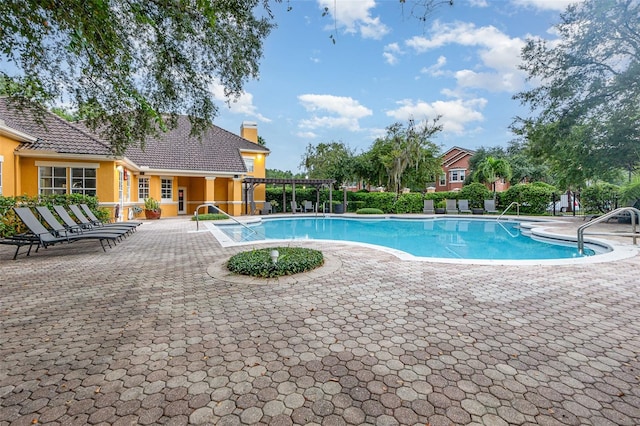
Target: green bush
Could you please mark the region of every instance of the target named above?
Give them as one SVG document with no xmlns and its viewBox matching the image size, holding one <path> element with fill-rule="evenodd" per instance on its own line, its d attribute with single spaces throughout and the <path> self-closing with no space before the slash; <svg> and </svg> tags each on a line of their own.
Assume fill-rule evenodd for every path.
<svg viewBox="0 0 640 426">
<path fill-rule="evenodd" d="M 98 199 L 95 197 L 87 196 L 80 194 L 51 194 L 53 195 L 31 196 L 6 197 L 0 196 L 0 237 L 7 237 L 28 231 L 23 223 L 16 217 L 13 211 L 13 207 L 18 206 L 30 207 L 45 206 L 52 209 L 53 205 L 61 205 L 66 207 L 71 204 L 87 204 L 89 207 L 100 220 L 107 222 L 109 219 L 109 211 L 98 207 Z"/>
<path fill-rule="evenodd" d="M 228 219 L 228 216 L 218 213 L 212 214 L 214 213 L 207 213 L 203 214 L 199 214 L 198 216 L 198 220 L 223 220 Z M 195 214 L 190 220 L 195 221 L 196 219 Z"/>
<path fill-rule="evenodd" d="M 227 268 L 232 272 L 243 275 L 265 278 L 273 278 L 287 275 L 291 275 L 312 270 L 320 266 L 325 262 L 322 253 L 316 250 L 306 248 L 286 247 L 274 247 L 272 248 L 258 249 L 239 253 L 231 257 L 227 264 Z M 276 250 L 280 253 L 277 262 L 273 264 L 270 254 L 272 250 Z"/>
<path fill-rule="evenodd" d="M 547 208 L 552 201 L 552 195 L 556 190 L 554 186 L 541 182 L 526 184 L 518 184 L 511 187 L 506 191 L 500 194 L 500 202 L 501 208 L 505 208 L 514 202 L 520 203 L 520 212 L 527 214 L 546 214 Z"/>
<path fill-rule="evenodd" d="M 614 208 L 616 199 L 620 199 L 620 188 L 615 185 L 607 183 L 598 183 L 583 190 L 580 195 L 580 200 L 583 211 L 587 213 L 601 213 L 606 212 Z"/>
<path fill-rule="evenodd" d="M 422 213 L 424 206 L 422 193 L 407 193 L 400 195 L 395 203 L 394 208 L 394 212 L 399 214 L 410 213 Z"/>
<path fill-rule="evenodd" d="M 356 211 L 357 214 L 384 214 L 384 212 L 382 210 L 374 208 L 361 208 Z"/>
<path fill-rule="evenodd" d="M 458 195 L 458 199 L 465 199 L 469 200 L 469 204 L 470 208 L 484 208 L 484 199 L 492 199 L 493 196 L 491 191 L 483 184 L 478 182 L 476 182 L 466 185 L 459 191 Z"/>
</svg>

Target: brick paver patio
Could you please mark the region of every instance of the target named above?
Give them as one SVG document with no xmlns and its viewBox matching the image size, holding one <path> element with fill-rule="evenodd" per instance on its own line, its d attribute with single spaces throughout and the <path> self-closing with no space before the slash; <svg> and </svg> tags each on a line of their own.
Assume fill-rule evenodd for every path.
<svg viewBox="0 0 640 426">
<path fill-rule="evenodd" d="M 194 233 L 195 224 L 181 218 L 149 222 L 116 248 L 103 253 L 97 242 L 80 242 L 67 247 L 54 247 L 12 262 L 12 247 L 0 247 L 0 425 L 166 424 L 265 425 L 317 424 L 426 425 L 474 424 L 485 425 L 640 425 L 640 258 L 583 266 L 480 266 L 401 261 L 389 254 L 368 248 L 332 243 L 299 243 L 309 247 L 319 247 L 327 257 L 327 265 L 311 274 L 275 281 L 238 280 L 227 277 L 220 265 L 229 255 L 248 248 L 221 248 L 209 232 Z"/>
</svg>

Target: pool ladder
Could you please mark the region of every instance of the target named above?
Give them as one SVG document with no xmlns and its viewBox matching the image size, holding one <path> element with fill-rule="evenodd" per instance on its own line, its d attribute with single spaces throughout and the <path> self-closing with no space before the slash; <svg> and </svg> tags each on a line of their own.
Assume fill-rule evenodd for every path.
<svg viewBox="0 0 640 426">
<path fill-rule="evenodd" d="M 631 217 L 632 231 L 631 233 L 615 233 L 611 232 L 607 233 L 591 233 L 591 235 L 629 236 L 633 237 L 633 244 L 637 245 L 637 239 L 640 234 L 637 230 L 637 225 L 636 220 L 640 215 L 640 210 L 633 207 L 621 207 L 603 215 L 593 219 L 585 224 L 580 226 L 577 231 L 577 235 L 578 249 L 580 254 L 583 254 L 584 250 L 584 235 L 585 229 L 593 225 L 620 215 L 623 212 L 629 212 Z"/>
<path fill-rule="evenodd" d="M 201 207 L 212 207 L 217 210 L 217 212 L 226 216 L 230 219 L 246 229 L 257 235 L 259 235 L 256 230 L 249 227 L 245 224 L 239 221 L 235 218 L 227 213 L 223 211 L 215 205 L 210 203 L 205 203 L 198 206 L 197 207 L 194 213 L 195 218 L 197 227 L 197 230 L 199 230 L 199 224 L 198 213 Z"/>
<path fill-rule="evenodd" d="M 514 201 L 496 218 L 496 222 L 497 221 L 505 215 L 510 209 L 513 205 L 516 205 L 516 213 L 519 217 L 519 209 L 520 205 L 519 203 Z"/>
</svg>

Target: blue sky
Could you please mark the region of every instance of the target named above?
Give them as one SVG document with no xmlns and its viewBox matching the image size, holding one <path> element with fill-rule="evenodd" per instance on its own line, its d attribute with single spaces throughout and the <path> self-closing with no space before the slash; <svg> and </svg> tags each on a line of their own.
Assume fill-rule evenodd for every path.
<svg viewBox="0 0 640 426">
<path fill-rule="evenodd" d="M 559 0 L 456 0 L 453 7 L 439 7 L 425 24 L 410 17 L 413 0 L 407 0 L 403 8 L 398 0 L 290 0 L 291 11 L 287 11 L 287 2 L 272 5 L 277 26 L 265 43 L 259 79 L 246 84 L 244 94 L 229 107 L 224 104 L 221 88 L 212 88 L 220 102 L 220 112 L 215 124 L 237 133 L 243 120 L 257 122 L 259 135 L 263 137 L 272 152 L 267 161 L 267 168 L 298 171 L 306 145 L 340 140 L 358 152 L 369 149 L 375 139 L 385 134 L 385 128 L 395 122 L 431 120 L 440 114 L 444 129 L 433 140 L 445 151 L 453 146 L 469 148 L 504 146 L 514 137 L 508 129 L 514 117 L 528 113 L 512 96 L 527 87 L 526 75 L 518 69 L 520 51 L 527 38 L 556 39 L 552 26 L 559 22 L 559 15 L 571 1 Z M 322 8 L 329 7 L 330 15 L 322 18 Z M 334 36 L 336 43 L 331 42 L 330 35 Z"/>
</svg>

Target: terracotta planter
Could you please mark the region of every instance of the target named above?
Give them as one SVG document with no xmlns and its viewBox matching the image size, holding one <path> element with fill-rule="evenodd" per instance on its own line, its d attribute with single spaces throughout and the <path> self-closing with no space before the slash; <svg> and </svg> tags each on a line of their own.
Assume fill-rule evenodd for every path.
<svg viewBox="0 0 640 426">
<path fill-rule="evenodd" d="M 156 210 L 144 210 L 146 219 L 160 219 L 161 215 L 161 210 L 160 209 Z"/>
</svg>

